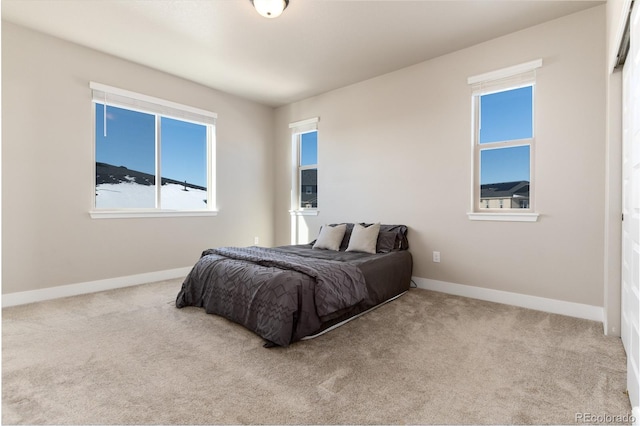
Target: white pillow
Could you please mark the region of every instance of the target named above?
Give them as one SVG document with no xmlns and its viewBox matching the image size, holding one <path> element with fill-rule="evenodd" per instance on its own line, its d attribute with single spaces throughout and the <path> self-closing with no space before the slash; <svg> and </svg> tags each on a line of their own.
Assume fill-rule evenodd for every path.
<svg viewBox="0 0 640 426">
<path fill-rule="evenodd" d="M 332 226 L 326 225 L 322 226 L 318 237 L 313 247 L 319 249 L 325 249 L 337 251 L 339 250 L 340 246 L 346 230 L 346 224 L 342 224 L 340 225 Z"/>
<path fill-rule="evenodd" d="M 381 223 L 376 223 L 365 228 L 365 227 L 359 224 L 355 224 L 346 251 L 355 251 L 376 254 L 376 245 Z"/>
</svg>

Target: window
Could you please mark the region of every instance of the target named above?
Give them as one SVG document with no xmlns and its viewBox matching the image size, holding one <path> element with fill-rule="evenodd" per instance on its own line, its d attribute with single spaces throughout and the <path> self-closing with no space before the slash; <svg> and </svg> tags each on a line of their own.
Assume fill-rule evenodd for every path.
<svg viewBox="0 0 640 426">
<path fill-rule="evenodd" d="M 290 124 L 292 131 L 292 142 L 293 162 L 292 185 L 295 189 L 292 193 L 292 212 L 296 212 L 300 214 L 317 214 L 318 202 L 318 138 L 317 123 L 318 119 L 315 118 Z"/>
<path fill-rule="evenodd" d="M 215 212 L 214 170 L 215 158 L 214 140 L 215 114 L 201 110 L 91 82 L 94 103 L 95 171 L 95 202 L 91 217 L 125 217 L 147 215 L 160 215 L 211 214 Z"/>
<path fill-rule="evenodd" d="M 534 203 L 532 166 L 535 152 L 534 125 L 535 69 L 541 66 L 543 61 L 540 60 L 471 78 L 468 82 L 473 85 L 472 99 L 473 103 L 473 194 L 471 219 L 508 220 L 536 220 L 537 216 L 532 210 Z M 494 213 L 495 215 L 480 216 L 476 213 Z"/>
<path fill-rule="evenodd" d="M 303 209 L 310 208 L 318 208 L 317 175 L 318 168 L 317 153 L 317 131 L 312 131 L 307 133 L 298 134 L 299 144 L 299 182 L 301 186 L 299 208 Z"/>
</svg>

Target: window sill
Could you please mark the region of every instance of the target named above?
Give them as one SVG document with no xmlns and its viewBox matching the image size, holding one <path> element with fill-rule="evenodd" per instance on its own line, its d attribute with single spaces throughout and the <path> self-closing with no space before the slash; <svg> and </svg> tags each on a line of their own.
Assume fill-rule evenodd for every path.
<svg viewBox="0 0 640 426">
<path fill-rule="evenodd" d="M 290 210 L 289 212 L 291 216 L 316 216 L 319 214 L 319 210 L 315 209 L 305 209 L 301 210 Z"/>
<path fill-rule="evenodd" d="M 89 212 L 92 219 L 109 219 L 132 218 L 147 218 L 170 217 L 192 217 L 213 216 L 217 216 L 218 211 L 210 210 L 179 211 L 171 210 L 93 210 Z"/>
<path fill-rule="evenodd" d="M 500 221 L 523 222 L 537 222 L 539 215 L 538 213 L 480 213 L 475 212 L 471 213 L 467 213 L 470 220 L 475 221 Z"/>
</svg>

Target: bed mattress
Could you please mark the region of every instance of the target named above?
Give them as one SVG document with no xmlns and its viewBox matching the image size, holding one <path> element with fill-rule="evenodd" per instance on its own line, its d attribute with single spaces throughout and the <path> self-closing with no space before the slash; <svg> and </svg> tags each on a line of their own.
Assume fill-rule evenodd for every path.
<svg viewBox="0 0 640 426">
<path fill-rule="evenodd" d="M 311 244 L 268 248 L 231 248 L 211 249 L 204 252 L 185 280 L 176 300 L 176 307 L 194 306 L 204 308 L 207 313 L 219 315 L 238 323 L 255 332 L 267 341 L 267 345 L 286 346 L 307 336 L 316 334 L 348 318 L 359 314 L 408 290 L 411 281 L 412 257 L 407 250 L 398 250 L 378 254 L 313 249 Z"/>
</svg>

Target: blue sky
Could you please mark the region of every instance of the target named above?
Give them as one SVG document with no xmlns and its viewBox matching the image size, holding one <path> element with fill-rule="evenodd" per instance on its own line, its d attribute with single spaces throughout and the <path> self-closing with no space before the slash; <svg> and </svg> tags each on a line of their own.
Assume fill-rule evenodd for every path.
<svg viewBox="0 0 640 426">
<path fill-rule="evenodd" d="M 104 106 L 96 102 L 96 161 L 126 167 L 130 169 L 155 175 L 155 116 L 112 106 L 107 106 L 107 137 L 104 137 Z M 163 177 L 207 187 L 206 130 L 206 126 L 161 117 L 162 139 L 162 177 Z"/>
<path fill-rule="evenodd" d="M 96 161 L 107 163 L 155 175 L 155 119 L 153 115 L 119 108 L 112 106 L 107 106 L 107 138 L 103 135 L 103 105 L 96 102 Z M 162 176 L 168 178 L 207 187 L 206 136 L 206 126 L 181 121 L 163 117 L 161 121 L 162 137 Z M 481 145 L 497 141 L 530 138 L 533 132 L 532 86 L 480 96 L 481 125 L 479 141 Z M 528 146 L 481 151 L 481 184 L 530 180 L 530 150 Z M 317 164 L 317 132 L 301 134 L 301 165 Z"/>
<path fill-rule="evenodd" d="M 316 164 L 318 163 L 317 154 L 317 131 L 301 134 L 301 152 L 300 165 L 303 166 Z"/>
<path fill-rule="evenodd" d="M 163 117 L 161 122 L 162 136 L 162 161 L 161 168 L 163 177 L 184 181 L 206 187 L 207 176 L 206 137 L 206 126 Z"/>
<path fill-rule="evenodd" d="M 481 152 L 481 173 L 480 180 L 481 184 L 486 184 L 519 181 L 530 181 L 530 150 L 529 146 L 519 146 L 500 149 L 485 150 Z"/>
<path fill-rule="evenodd" d="M 532 102 L 533 90 L 531 86 L 480 96 L 481 125 L 479 143 L 484 144 L 502 141 L 529 138 L 533 137 L 533 117 Z M 481 150 L 481 174 L 480 179 L 482 184 L 530 180 L 530 149 L 527 145 L 494 150 Z"/>
</svg>

